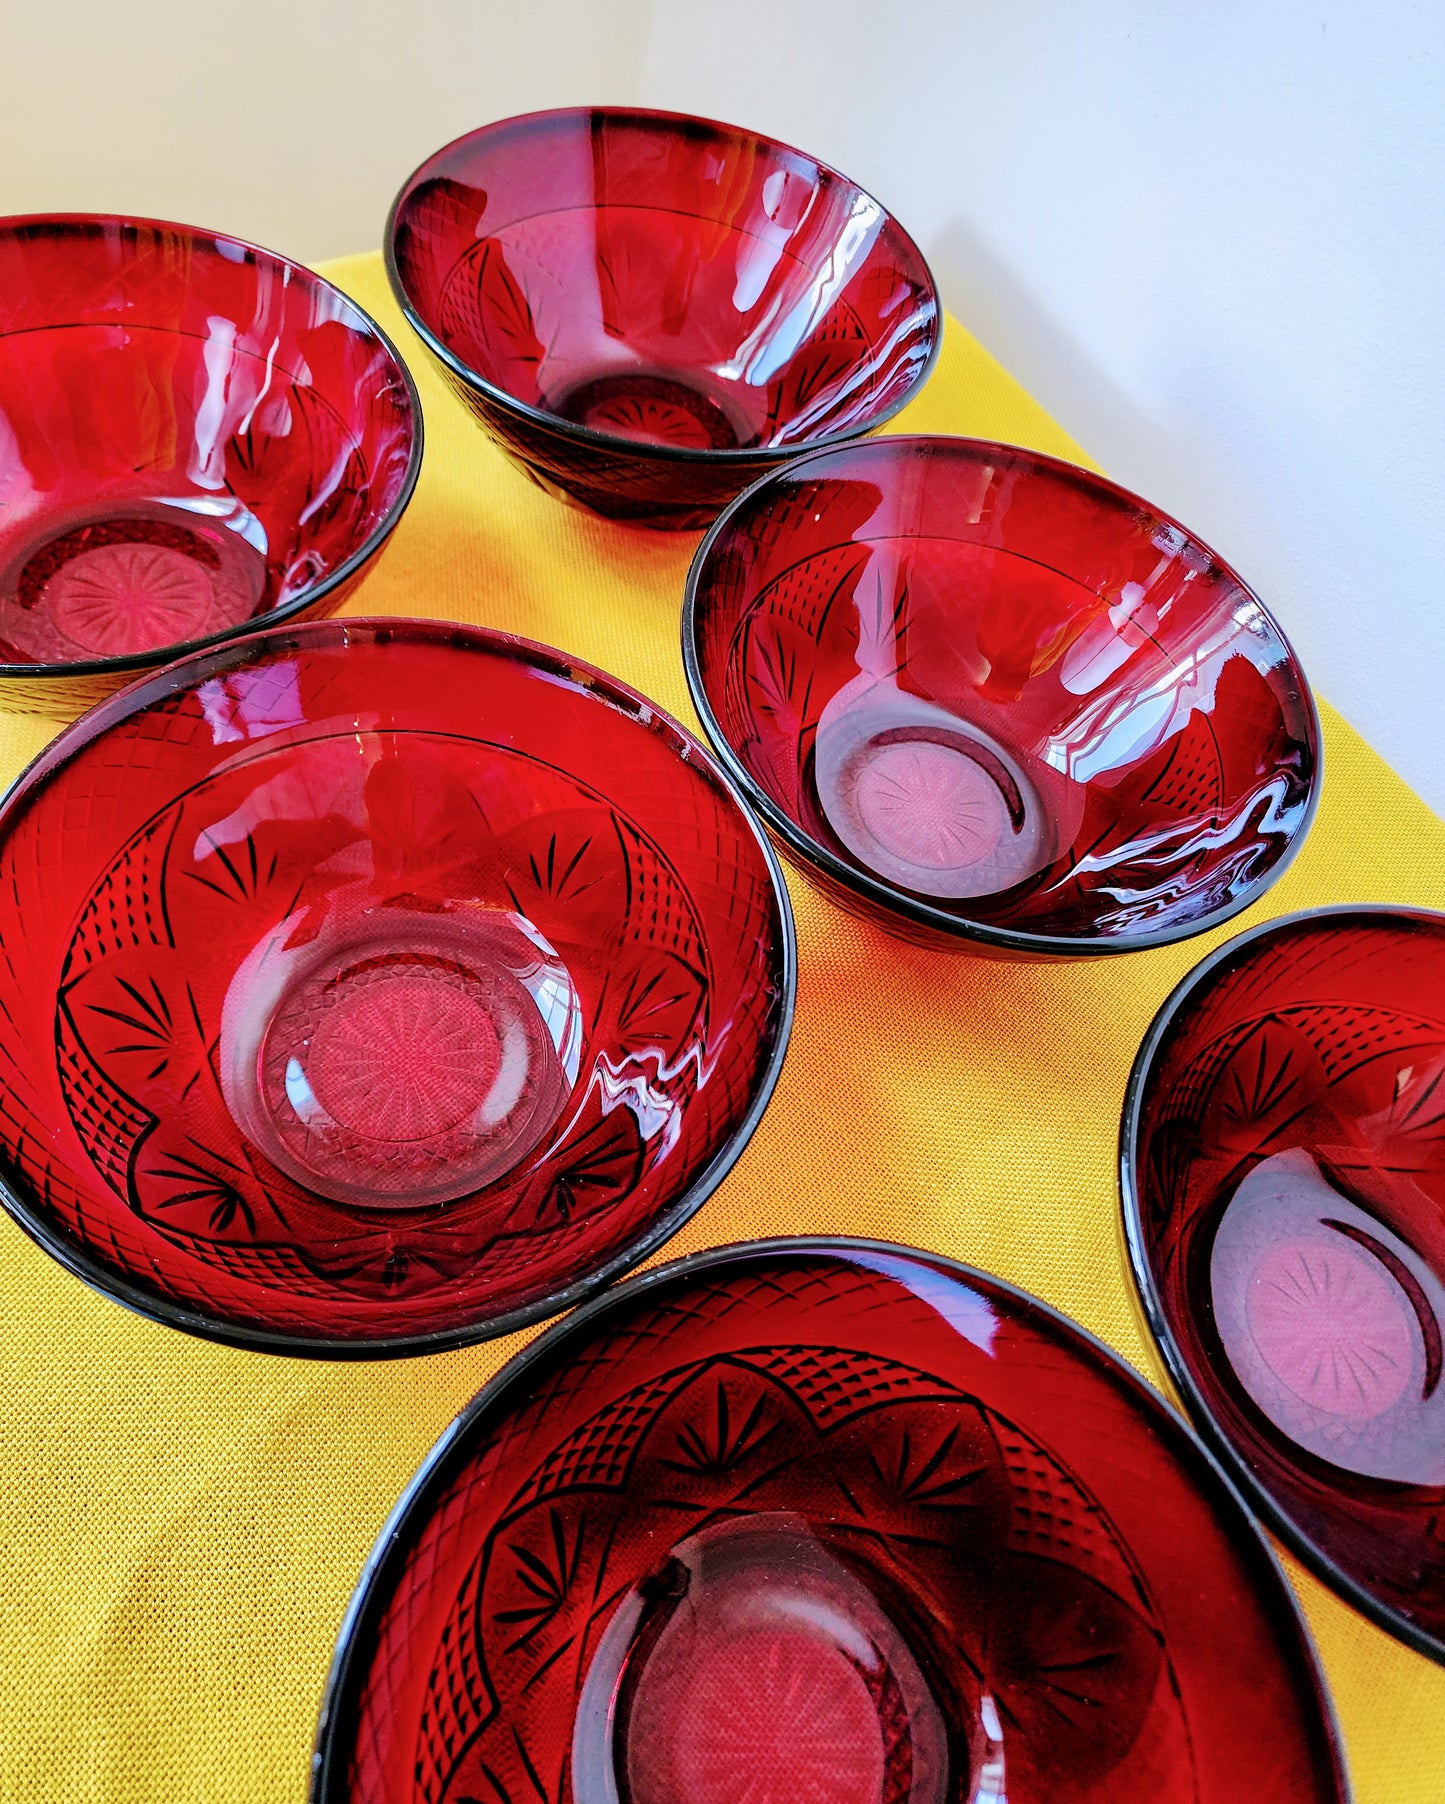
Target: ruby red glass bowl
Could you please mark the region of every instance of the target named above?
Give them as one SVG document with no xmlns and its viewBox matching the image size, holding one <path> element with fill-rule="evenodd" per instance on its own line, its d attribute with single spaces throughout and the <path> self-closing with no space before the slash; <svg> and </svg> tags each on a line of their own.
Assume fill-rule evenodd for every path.
<svg viewBox="0 0 1445 1804">
<path fill-rule="evenodd" d="M 411 498 L 422 456 L 422 415 L 408 373 L 379 327 L 333 286 L 295 263 L 240 241 L 187 226 L 99 216 L 37 216 L 0 220 L 0 701 L 69 715 L 134 673 L 247 629 L 338 606 L 379 552 Z"/>
<path fill-rule="evenodd" d="M 876 200 L 817 160 L 760 135 L 692 117 L 619 108 L 577 108 L 530 115 L 489 125 L 439 150 L 407 182 L 391 210 L 387 263 L 399 303 L 453 389 L 503 451 L 544 489 L 608 516 L 655 526 L 702 528 L 752 479 L 808 446 L 845 439 L 878 425 L 898 410 L 927 376 L 940 340 L 942 314 L 923 256 Z"/>
<path fill-rule="evenodd" d="M 1162 944 L 1214 927 L 1256 899 L 1293 856 L 1313 816 L 1320 761 L 1318 720 L 1304 676 L 1279 627 L 1237 576 L 1183 527 L 1099 476 L 1023 449 L 963 439 L 898 437 L 823 452 L 776 473 L 739 498 L 701 543 L 688 579 L 682 642 L 693 699 L 715 748 L 784 845 L 841 902 L 914 939 L 1037 955 L 1113 953 Z"/>
<path fill-rule="evenodd" d="M 1445 1298 L 1445 916 L 1398 908 L 1325 908 L 1268 924 L 1223 946 L 1173 993 L 1145 1039 L 1129 1086 L 1122 1141 L 1124 1207 L 1130 1250 L 1150 1324 L 1199 1426 L 1231 1465 L 1258 1511 L 1329 1584 L 1395 1636 L 1445 1661 L 1445 1390 L 1441 1383 Z"/>
<path fill-rule="evenodd" d="M 499 1374 L 443 1437 L 384 1530 L 344 1624 L 319 1735 L 312 1804 L 546 1799 L 561 1804 L 981 1804 L 1338 1803 L 1347 1790 L 1311 1648 L 1279 1570 L 1224 1477 L 1183 1423 L 1114 1355 L 1043 1305 L 990 1277 L 905 1248 L 841 1241 L 789 1241 L 713 1251 L 643 1275 L 554 1328 Z"/>
<path fill-rule="evenodd" d="M 632 691 L 562 655 L 501 634 L 418 622 L 345 622 L 276 630 L 191 659 L 130 688 L 72 727 L 33 767 L 0 811 L 0 1181 L 10 1211 L 60 1262 L 125 1303 L 172 1324 L 244 1345 L 333 1355 L 414 1352 L 502 1332 L 569 1305 L 661 1244 L 718 1184 L 761 1116 L 782 1061 L 794 989 L 793 933 L 780 873 L 763 836 L 699 745 Z"/>
</svg>

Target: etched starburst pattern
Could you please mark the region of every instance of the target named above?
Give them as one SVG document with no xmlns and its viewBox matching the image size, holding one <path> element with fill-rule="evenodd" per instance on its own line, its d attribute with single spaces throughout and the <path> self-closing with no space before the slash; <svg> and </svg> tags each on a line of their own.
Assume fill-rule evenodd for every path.
<svg viewBox="0 0 1445 1804">
<path fill-rule="evenodd" d="M 805 1634 L 773 1631 L 743 1637 L 722 1647 L 693 1673 L 674 1749 L 674 1770 L 682 1795 L 696 1804 L 874 1804 L 883 1794 L 885 1752 L 875 1703 L 860 1673 L 836 1650 Z"/>
<path fill-rule="evenodd" d="M 872 756 L 858 774 L 854 801 L 863 824 L 887 851 L 910 864 L 939 871 L 971 866 L 992 856 L 1008 826 L 1007 804 L 997 786 L 973 760 L 947 746 L 919 741 L 885 746 Z"/>
<path fill-rule="evenodd" d="M 597 429 L 644 441 L 706 449 L 713 448 L 714 436 L 696 414 L 673 401 L 643 397 L 622 397 L 606 405 L 589 409 L 585 423 Z"/>
<path fill-rule="evenodd" d="M 1336 1247 L 1307 1239 L 1289 1241 L 1269 1252 L 1254 1276 L 1248 1307 L 1250 1330 L 1271 1372 L 1297 1396 L 1314 1407 L 1358 1422 L 1373 1419 L 1394 1405 L 1404 1392 L 1412 1367 L 1412 1342 L 1417 1330 L 1408 1300 L 1379 1262 L 1343 1239 Z"/>
<path fill-rule="evenodd" d="M 201 564 L 176 549 L 142 542 L 123 542 L 87 549 L 69 560 L 48 582 L 45 594 L 57 626 L 75 645 L 97 656 L 131 655 L 183 641 L 207 628 L 216 598 L 211 573 Z"/>
<path fill-rule="evenodd" d="M 410 967 L 399 973 L 382 972 L 385 981 L 351 986 L 337 1006 L 322 1017 L 312 1041 L 308 1074 L 318 1100 L 332 1117 L 357 1134 L 393 1141 L 423 1140 L 449 1131 L 481 1105 L 496 1078 L 501 1058 L 500 1040 L 487 1010 L 462 988 L 439 981 L 424 968 Z"/>
</svg>

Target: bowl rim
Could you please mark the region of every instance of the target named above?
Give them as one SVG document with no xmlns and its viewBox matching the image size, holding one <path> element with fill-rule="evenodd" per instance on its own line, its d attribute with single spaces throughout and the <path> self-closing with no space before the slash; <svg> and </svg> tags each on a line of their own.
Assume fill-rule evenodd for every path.
<svg viewBox="0 0 1445 1804">
<path fill-rule="evenodd" d="M 383 236 L 383 255 L 389 283 L 399 309 L 429 352 L 465 387 L 479 393 L 497 407 L 563 439 L 639 459 L 711 467 L 772 467 L 812 451 L 845 444 L 882 426 L 915 399 L 933 373 L 944 339 L 946 314 L 935 277 L 918 243 L 888 208 L 860 184 L 829 163 L 768 134 L 699 115 L 661 109 L 605 104 L 541 109 L 492 121 L 463 134 L 434 150 L 407 177 L 390 205 Z M 812 164 L 818 171 L 873 203 L 916 258 L 934 308 L 934 329 L 928 355 L 904 391 L 876 415 L 859 426 L 792 445 L 707 448 L 667 445 L 599 430 L 519 399 L 469 366 L 427 325 L 407 289 L 395 251 L 402 209 L 427 171 L 444 156 L 483 138 L 544 122 L 557 123 L 600 115 L 613 120 L 637 120 L 665 125 L 699 126 L 730 138 L 745 139 Z"/>
<path fill-rule="evenodd" d="M 1132 1281 L 1130 1288 L 1136 1317 L 1153 1342 L 1197 1432 L 1228 1472 L 1252 1511 L 1318 1579 L 1367 1620 L 1413 1650 L 1445 1666 L 1445 1639 L 1430 1634 L 1372 1594 L 1364 1582 L 1341 1569 L 1310 1537 L 1254 1472 L 1246 1457 L 1218 1423 L 1175 1334 L 1155 1281 L 1144 1227 L 1137 1158 L 1145 1095 L 1158 1052 L 1184 1010 L 1230 964 L 1263 938 L 1309 929 L 1312 924 L 1352 918 L 1421 923 L 1445 934 L 1445 912 L 1407 904 L 1348 902 L 1315 906 L 1271 918 L 1225 941 L 1181 978 L 1158 1009 L 1136 1053 L 1124 1094 L 1118 1146 L 1119 1225 Z"/>
<path fill-rule="evenodd" d="M 362 543 L 320 581 L 266 612 L 210 634 L 136 653 L 58 663 L 0 663 L 0 683 L 19 679 L 57 681 L 96 676 L 118 676 L 146 671 L 261 631 L 283 626 L 314 606 L 364 568 L 387 542 L 413 498 L 423 463 L 425 429 L 420 395 L 415 379 L 395 343 L 375 318 L 346 292 L 310 266 L 230 232 L 128 213 L 56 212 L 0 216 L 0 239 L 21 229 L 56 226 L 77 234 L 109 227 L 153 231 L 236 246 L 257 262 L 283 268 L 337 297 L 355 315 L 356 326 L 372 335 L 398 374 L 406 394 L 411 420 L 411 438 L 406 467 L 396 496 Z"/>
<path fill-rule="evenodd" d="M 337 1361 L 409 1357 L 459 1348 L 506 1336 L 574 1308 L 647 1259 L 686 1225 L 727 1177 L 764 1117 L 783 1069 L 795 1014 L 798 966 L 796 929 L 787 887 L 777 853 L 736 787 L 694 734 L 633 686 L 566 652 L 499 629 L 441 620 L 378 616 L 305 621 L 238 639 L 150 673 L 124 688 L 61 731 L 0 795 L 0 851 L 9 838 L 15 813 L 73 756 L 119 722 L 166 698 L 259 657 L 319 643 L 346 648 L 354 637 L 382 647 L 397 639 L 464 646 L 497 657 L 516 657 L 627 714 L 708 775 L 738 811 L 740 830 L 753 836 L 772 889 L 778 925 L 778 1004 L 766 1062 L 746 1108 L 709 1161 L 668 1208 L 603 1264 L 536 1300 L 499 1314 L 426 1331 L 393 1336 L 304 1335 L 227 1320 L 144 1289 L 65 1236 L 40 1214 L 13 1181 L 10 1160 L 0 1158 L 0 1207 L 62 1267 L 96 1291 L 146 1319 L 234 1348 Z"/>
<path fill-rule="evenodd" d="M 1189 1422 L 1132 1363 L 1083 1324 L 1020 1285 L 951 1256 L 900 1243 L 862 1236 L 794 1235 L 714 1245 L 645 1269 L 548 1327 L 495 1371 L 441 1432 L 395 1502 L 365 1560 L 339 1628 L 319 1708 L 307 1804 L 344 1804 L 345 1766 L 351 1743 L 340 1718 L 355 1706 L 355 1691 L 366 1670 L 360 1666 L 360 1642 L 373 1630 L 391 1595 L 386 1582 L 394 1548 L 468 1455 L 470 1437 L 528 1393 L 534 1372 L 575 1340 L 584 1338 L 595 1320 L 610 1308 L 623 1308 L 663 1286 L 713 1268 L 794 1255 L 845 1258 L 850 1254 L 881 1255 L 924 1264 L 967 1283 L 994 1288 L 1025 1316 L 1036 1316 L 1078 1338 L 1147 1412 L 1165 1417 L 1180 1439 L 1180 1465 L 1187 1454 L 1199 1468 L 1189 1475 L 1201 1487 L 1212 1482 L 1232 1504 L 1239 1557 L 1254 1561 L 1255 1594 L 1264 1601 L 1271 1593 L 1296 1636 L 1299 1671 L 1313 1693 L 1340 1804 L 1349 1804 L 1352 1792 L 1343 1736 L 1317 1648 L 1302 1605 L 1276 1553 L 1228 1471 Z"/>
<path fill-rule="evenodd" d="M 1022 955 L 1073 958 L 1111 956 L 1163 948 L 1214 930 L 1258 902 L 1291 865 L 1308 836 L 1318 810 L 1326 753 L 1317 703 L 1297 653 L 1272 612 L 1230 564 L 1196 534 L 1164 510 L 1092 469 L 1021 445 L 957 434 L 882 434 L 846 446 L 824 448 L 762 475 L 723 509 L 696 548 L 686 579 L 681 616 L 682 655 L 690 696 L 711 747 L 751 805 L 794 856 L 871 905 L 952 940 Z M 1253 602 L 1278 638 L 1298 683 L 1315 765 L 1301 822 L 1272 868 L 1245 893 L 1196 920 L 1153 931 L 1115 935 L 1058 936 L 952 914 L 845 861 L 803 829 L 769 796 L 738 756 L 716 716 L 706 690 L 699 650 L 699 596 L 707 564 L 718 540 L 770 484 L 782 485 L 803 475 L 810 461 L 889 450 L 905 455 L 937 448 L 955 456 L 962 450 L 979 461 L 993 454 L 1028 463 L 1146 513 L 1180 532 Z"/>
</svg>

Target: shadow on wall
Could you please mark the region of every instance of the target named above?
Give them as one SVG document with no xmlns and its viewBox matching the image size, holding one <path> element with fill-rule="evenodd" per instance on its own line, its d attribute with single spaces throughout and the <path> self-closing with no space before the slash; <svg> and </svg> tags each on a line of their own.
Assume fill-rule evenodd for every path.
<svg viewBox="0 0 1445 1804">
<path fill-rule="evenodd" d="M 1091 366 L 1081 344 L 1044 309 L 1025 283 L 966 222 L 955 219 L 930 236 L 925 253 L 947 304 L 974 336 L 1082 442 L 1091 455 L 1104 459 L 1107 446 L 1087 441 L 1086 434 L 1115 415 L 1120 422 L 1114 437 L 1137 434 L 1143 422 L 1132 418 L 1118 391 L 1096 367 Z"/>
<path fill-rule="evenodd" d="M 1153 414 L 1138 405 L 1090 359 L 1089 353 L 1006 262 L 964 221 L 956 218 L 930 237 L 925 251 L 948 306 L 995 357 L 1053 414 L 1115 481 L 1138 489 L 1160 507 L 1179 513 L 1185 524 L 1209 538 L 1209 523 L 1189 516 L 1189 494 L 1199 483 L 1199 446 L 1196 434 L 1181 434 L 1179 414 Z M 1221 556 L 1232 562 L 1229 545 L 1215 544 Z"/>
</svg>

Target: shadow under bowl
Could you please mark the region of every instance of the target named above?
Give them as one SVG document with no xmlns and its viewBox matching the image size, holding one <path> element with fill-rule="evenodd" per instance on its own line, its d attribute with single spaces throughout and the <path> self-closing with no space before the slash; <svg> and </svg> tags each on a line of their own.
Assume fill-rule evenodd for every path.
<svg viewBox="0 0 1445 1804">
<path fill-rule="evenodd" d="M 106 702 L 46 751 L 0 808 L 0 1186 L 12 1215 L 64 1265 L 119 1300 L 164 1322 L 239 1345 L 333 1356 L 417 1352 L 500 1334 L 567 1307 L 654 1250 L 696 1210 L 737 1158 L 765 1107 L 784 1057 L 795 982 L 791 917 L 772 849 L 705 751 L 639 696 L 592 668 L 503 634 L 418 622 L 342 622 L 274 631 L 183 661 Z"/>
<path fill-rule="evenodd" d="M 753 479 L 803 450 L 866 433 L 905 405 L 931 370 L 943 324 L 934 282 L 918 249 L 881 205 L 837 171 L 768 137 L 689 116 L 622 108 L 571 108 L 493 123 L 437 151 L 404 185 L 390 213 L 386 262 L 399 304 L 449 384 L 505 454 L 544 490 L 612 518 L 658 527 L 701 529 Z"/>
<path fill-rule="evenodd" d="M 67 720 L 147 668 L 268 625 L 335 610 L 356 587 L 402 516 L 418 479 L 423 421 L 412 381 L 381 328 L 333 286 L 302 266 L 236 239 L 183 225 L 108 216 L 64 215 L 0 219 L 0 704 Z"/>
<path fill-rule="evenodd" d="M 1296 853 L 1314 814 L 1322 758 L 1318 720 L 1304 674 L 1277 624 L 1236 574 L 1179 524 L 1096 474 L 1021 448 L 956 438 L 889 437 L 815 454 L 761 481 L 732 504 L 702 542 L 688 575 L 682 644 L 692 698 L 715 749 L 800 869 L 846 906 L 911 939 L 1015 956 L 1098 955 L 1160 946 L 1215 927 L 1257 899 Z"/>
<path fill-rule="evenodd" d="M 645 1274 L 551 1330 L 493 1380 L 439 1442 L 383 1532 L 343 1626 L 319 1729 L 312 1804 L 394 1804 L 398 1799 L 570 1797 L 578 1804 L 797 1804 L 978 1804 L 1067 1798 L 1073 1804 L 1343 1803 L 1348 1793 L 1332 1721 L 1306 1633 L 1280 1571 L 1227 1481 L 1182 1421 L 1112 1353 L 1034 1299 L 976 1271 L 899 1246 L 819 1239 L 721 1248 Z"/>
<path fill-rule="evenodd" d="M 1445 1662 L 1445 1391 L 1442 1387 L 1442 1334 L 1445 1330 L 1445 915 L 1398 907 L 1324 908 L 1270 922 L 1224 945 L 1185 979 L 1158 1014 L 1133 1066 L 1120 1143 L 1124 1216 L 1132 1264 L 1149 1325 L 1192 1414 L 1265 1520 L 1328 1585 L 1395 1637 Z"/>
</svg>

